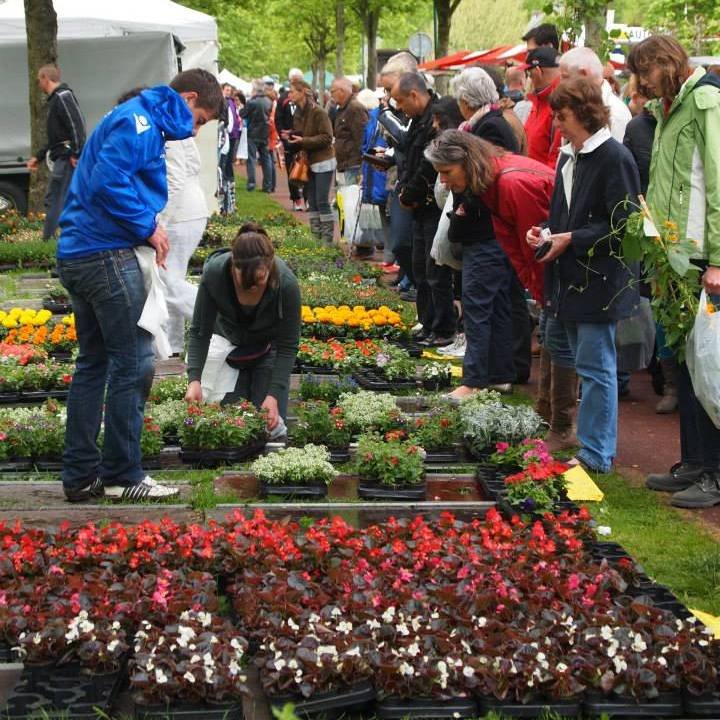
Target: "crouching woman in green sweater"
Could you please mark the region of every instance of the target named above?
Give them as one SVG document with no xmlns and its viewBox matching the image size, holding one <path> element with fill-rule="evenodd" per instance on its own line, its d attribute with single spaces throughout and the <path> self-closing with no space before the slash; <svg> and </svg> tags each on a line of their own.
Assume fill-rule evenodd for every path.
<svg viewBox="0 0 720 720">
<path fill-rule="evenodd" d="M 268 431 L 282 428 L 287 411 L 290 377 L 298 349 L 301 321 L 301 305 L 299 285 L 293 273 L 281 259 L 276 257 L 272 243 L 264 229 L 250 222 L 241 227 L 230 249 L 222 249 L 211 254 L 205 263 L 196 301 L 189 337 L 187 362 L 188 386 L 186 400 L 234 402 L 240 399 L 248 399 L 257 407 L 268 411 Z"/>
</svg>

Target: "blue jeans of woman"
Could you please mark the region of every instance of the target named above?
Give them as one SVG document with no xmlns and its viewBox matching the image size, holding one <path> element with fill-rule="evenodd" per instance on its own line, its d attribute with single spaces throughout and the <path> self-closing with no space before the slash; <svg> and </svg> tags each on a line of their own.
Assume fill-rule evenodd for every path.
<svg viewBox="0 0 720 720">
<path fill-rule="evenodd" d="M 462 293 L 463 319 L 467 345 L 463 367 L 463 384 L 470 387 L 484 388 L 491 384 L 502 384 L 515 381 L 515 370 L 513 360 L 513 331 L 510 292 L 513 271 L 506 255 L 496 240 L 476 242 L 463 246 Z"/>
<path fill-rule="evenodd" d="M 309 207 L 309 217 L 319 217 L 319 221 L 332 221 L 334 218 L 330 204 L 329 195 L 334 173 L 331 169 L 330 171 L 316 173 L 311 170 L 310 177 L 305 189 L 305 194 Z"/>
<path fill-rule="evenodd" d="M 395 192 L 391 191 L 388 197 L 390 225 L 390 244 L 396 260 L 401 269 L 401 274 L 409 280 L 410 284 L 414 284 L 414 280 L 412 264 L 413 226 L 412 210 L 402 207 Z"/>
<path fill-rule="evenodd" d="M 74 259 L 58 260 L 58 274 L 70 297 L 75 317 L 79 353 L 68 399 L 65 444 L 61 477 L 66 489 L 79 489 L 99 476 L 105 485 L 131 485 L 142 481 L 145 475 L 141 463 L 140 438 L 143 426 L 145 402 L 152 383 L 154 369 L 151 334 L 137 326 L 146 300 L 146 293 L 142 274 L 132 248 L 105 251 Z M 101 451 L 98 441 L 104 407 L 104 443 Z"/>
<path fill-rule="evenodd" d="M 599 472 L 609 472 L 616 453 L 617 440 L 618 412 L 617 369 L 615 342 L 616 322 L 586 323 L 563 321 L 569 343 L 574 354 L 576 371 L 582 382 L 582 396 L 577 415 L 577 436 L 581 448 L 575 456 L 590 468 Z"/>
</svg>

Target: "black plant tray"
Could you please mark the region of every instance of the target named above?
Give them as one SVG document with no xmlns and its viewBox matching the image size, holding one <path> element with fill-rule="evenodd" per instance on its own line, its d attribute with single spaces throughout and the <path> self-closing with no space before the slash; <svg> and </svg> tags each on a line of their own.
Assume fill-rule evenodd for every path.
<svg viewBox="0 0 720 720">
<path fill-rule="evenodd" d="M 20 398 L 20 392 L 0 392 L 0 404 L 10 404 L 19 402 Z"/>
<path fill-rule="evenodd" d="M 269 497 L 280 497 L 289 499 L 296 498 L 307 498 L 311 499 L 326 497 L 329 488 L 325 482 L 305 485 L 297 484 L 293 485 L 269 484 L 264 481 L 260 481 L 259 488 L 260 497 L 264 498 Z"/>
<path fill-rule="evenodd" d="M 46 456 L 33 458 L 33 464 L 36 470 L 48 472 L 58 472 L 62 470 L 62 457 Z"/>
<path fill-rule="evenodd" d="M 62 400 L 66 400 L 69 395 L 69 390 L 52 390 L 48 392 L 48 397 L 52 399 Z"/>
<path fill-rule="evenodd" d="M 409 339 L 398 339 L 389 341 L 408 352 L 409 356 L 413 358 L 421 358 L 423 351 L 428 349 L 427 347 L 420 344 L 419 343 Z"/>
<path fill-rule="evenodd" d="M 318 375 L 340 375 L 339 371 L 331 367 L 310 365 L 311 364 L 300 364 L 301 372 L 304 373 Z"/>
<path fill-rule="evenodd" d="M 142 465 L 143 469 L 148 470 L 160 470 L 162 467 L 161 454 L 155 454 L 153 455 L 143 455 L 142 460 Z"/>
<path fill-rule="evenodd" d="M 147 705 L 134 704 L 134 719 L 139 720 L 242 720 L 243 716 L 242 702 L 237 702 L 213 704 L 186 703 Z"/>
<path fill-rule="evenodd" d="M 683 698 L 683 704 L 685 712 L 694 716 L 714 718 L 720 718 L 720 689 L 718 691 L 697 696 L 691 694 L 685 691 Z"/>
<path fill-rule="evenodd" d="M 584 714 L 590 718 L 597 718 L 604 714 L 612 718 L 635 718 L 640 717 L 653 718 L 676 717 L 681 716 L 683 707 L 682 696 L 679 691 L 663 693 L 656 699 L 639 703 L 631 699 L 624 699 L 591 691 L 587 693 L 584 702 Z"/>
<path fill-rule="evenodd" d="M 373 482 L 361 479 L 358 484 L 357 492 L 359 497 L 363 499 L 373 500 L 402 501 L 412 500 L 417 501 L 424 501 L 426 497 L 426 482 L 411 485 L 407 484 L 403 485 L 387 485 Z"/>
<path fill-rule="evenodd" d="M 356 712 L 364 709 L 375 700 L 375 691 L 371 682 L 367 681 L 334 691 L 318 694 L 309 698 L 291 695 L 267 696 L 271 707 L 282 708 L 286 703 L 290 702 L 294 704 L 294 710 L 297 716 L 311 718 L 318 715 L 329 718 L 348 712 Z"/>
<path fill-rule="evenodd" d="M 493 712 L 502 717 L 515 718 L 538 718 L 544 715 L 553 713 L 559 717 L 566 718 L 575 718 L 581 715 L 582 699 L 563 701 L 536 701 L 525 703 L 509 700 L 499 700 L 493 697 L 482 696 L 477 699 L 481 709 L 481 715 Z"/>
<path fill-rule="evenodd" d="M 382 720 L 400 720 L 405 717 L 415 720 L 424 720 L 460 718 L 473 718 L 479 716 L 478 706 L 474 699 L 470 698 L 436 699 L 417 699 L 411 700 L 391 698 L 387 698 L 375 704 L 375 715 Z"/>
<path fill-rule="evenodd" d="M 425 463 L 455 463 L 461 460 L 460 452 L 456 449 L 449 448 L 433 451 L 426 451 Z"/>
<path fill-rule="evenodd" d="M 250 458 L 256 457 L 261 454 L 267 441 L 263 438 L 262 440 L 250 445 L 240 448 L 209 450 L 182 450 L 180 454 L 181 461 L 186 464 L 201 468 L 213 468 L 224 465 L 237 463 Z"/>
<path fill-rule="evenodd" d="M 417 382 L 413 379 L 397 379 L 391 380 L 387 379 L 383 376 L 368 370 L 356 371 L 352 376 L 359 386 L 366 390 L 381 391 L 389 392 L 394 390 L 417 389 Z"/>
<path fill-rule="evenodd" d="M 0 462 L 0 472 L 22 472 L 32 470 L 33 466 L 33 462 L 31 458 L 10 458 Z"/>
<path fill-rule="evenodd" d="M 69 392 L 68 390 L 41 390 L 37 391 L 22 391 L 19 395 L 19 402 L 29 403 L 42 402 L 48 399 L 55 399 L 62 400 L 67 399 Z"/>
<path fill-rule="evenodd" d="M 166 447 L 169 446 L 175 446 L 175 447 L 180 445 L 180 440 L 179 436 L 175 433 L 175 434 L 171 433 L 163 434 L 163 441 Z"/>
<path fill-rule="evenodd" d="M 69 302 L 66 303 L 54 301 L 48 298 L 44 298 L 42 302 L 43 308 L 55 314 L 64 315 L 72 312 L 72 306 Z"/>
<path fill-rule="evenodd" d="M 48 354 L 49 357 L 58 361 L 65 362 L 72 360 L 72 352 L 64 350 L 51 350 Z"/>
<path fill-rule="evenodd" d="M 339 448 L 328 448 L 328 452 L 330 453 L 330 463 L 344 463 L 350 461 L 351 455 L 349 448 Z"/>
</svg>

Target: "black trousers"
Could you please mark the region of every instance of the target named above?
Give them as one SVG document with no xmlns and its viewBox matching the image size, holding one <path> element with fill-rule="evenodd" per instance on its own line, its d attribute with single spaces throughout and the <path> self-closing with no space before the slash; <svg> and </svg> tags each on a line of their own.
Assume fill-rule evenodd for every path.
<svg viewBox="0 0 720 720">
<path fill-rule="evenodd" d="M 426 330 L 430 330 L 440 337 L 448 337 L 456 333 L 456 321 L 453 303 L 453 294 L 452 271 L 449 267 L 437 265 L 430 255 L 433 241 L 440 218 L 440 210 L 426 209 L 413 215 L 413 224 L 412 268 L 417 292 L 416 302 L 419 321 Z"/>
<path fill-rule="evenodd" d="M 512 318 L 513 340 L 513 358 L 515 369 L 515 382 L 522 384 L 527 383 L 530 377 L 532 357 L 531 353 L 532 323 L 523 286 L 513 269 L 510 290 L 510 297 Z"/>
<path fill-rule="evenodd" d="M 720 430 L 714 424 L 696 397 L 687 366 L 684 362 L 678 364 L 677 380 L 678 398 L 678 407 L 680 419 L 681 457 L 682 462 L 702 467 L 708 471 L 720 471 Z"/>
</svg>

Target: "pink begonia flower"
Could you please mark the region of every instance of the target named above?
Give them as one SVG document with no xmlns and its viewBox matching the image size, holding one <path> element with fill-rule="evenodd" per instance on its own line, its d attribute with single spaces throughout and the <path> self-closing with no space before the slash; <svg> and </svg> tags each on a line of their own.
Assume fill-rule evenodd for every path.
<svg viewBox="0 0 720 720">
<path fill-rule="evenodd" d="M 568 588 L 573 591 L 579 589 L 580 585 L 580 581 L 579 577 L 575 572 L 569 576 L 568 581 Z"/>
<path fill-rule="evenodd" d="M 496 445 L 496 451 L 500 453 L 503 453 L 507 451 L 510 446 L 509 443 L 505 442 L 497 442 Z"/>
</svg>

